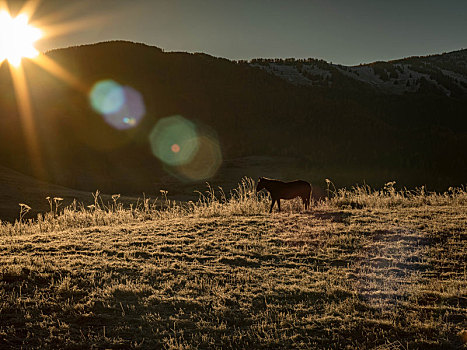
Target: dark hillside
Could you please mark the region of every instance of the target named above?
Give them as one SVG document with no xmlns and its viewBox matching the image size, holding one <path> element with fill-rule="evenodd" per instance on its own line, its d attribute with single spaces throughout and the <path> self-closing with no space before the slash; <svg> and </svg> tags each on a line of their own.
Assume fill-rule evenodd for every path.
<svg viewBox="0 0 467 350">
<path fill-rule="evenodd" d="M 465 119 L 466 99 L 436 95 L 431 91 L 419 91 L 399 96 L 384 94 L 334 71 L 334 83 L 329 86 L 309 86 L 293 84 L 245 62 L 234 62 L 203 54 L 165 53 L 158 48 L 127 42 L 108 42 L 53 51 L 46 55 L 79 79 L 82 89 L 76 88 L 54 77 L 31 62 L 24 64 L 33 106 L 35 128 L 38 139 L 38 152 L 30 152 L 16 105 L 9 70 L 5 63 L 0 69 L 0 164 L 54 183 L 84 190 L 99 189 L 110 192 L 127 192 L 142 191 L 165 175 L 167 168 L 151 152 L 148 136 L 159 119 L 173 115 L 181 115 L 196 124 L 198 130 L 217 136 L 224 159 L 254 155 L 280 155 L 302 159 L 304 166 L 349 169 L 364 167 L 374 169 L 395 169 L 402 174 L 421 173 L 430 174 L 419 182 L 441 187 L 463 183 L 466 170 L 467 129 Z M 105 79 L 110 79 L 139 91 L 144 99 L 146 113 L 140 124 L 127 130 L 119 130 L 110 126 L 90 106 L 88 94 L 94 84 Z M 43 172 L 34 171 L 30 157 L 40 153 Z"/>
</svg>

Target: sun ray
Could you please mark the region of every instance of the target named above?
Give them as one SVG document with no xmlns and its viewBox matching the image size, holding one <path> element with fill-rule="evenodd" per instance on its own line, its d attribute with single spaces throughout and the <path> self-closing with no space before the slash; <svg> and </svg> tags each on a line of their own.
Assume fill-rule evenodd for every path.
<svg viewBox="0 0 467 350">
<path fill-rule="evenodd" d="M 90 5 L 84 1 L 79 1 L 71 2 L 71 1 L 66 3 L 60 10 L 52 11 L 48 13 L 41 16 L 40 21 L 46 23 L 61 22 L 68 21 L 70 17 L 75 17 Z"/>
<path fill-rule="evenodd" d="M 63 35 L 68 33 L 77 32 L 90 27 L 96 27 L 101 26 L 112 21 L 116 19 L 116 15 L 110 14 L 105 14 L 107 15 L 89 16 L 79 19 L 60 23 L 56 24 L 44 24 L 40 25 L 46 33 L 46 38 L 49 38 Z"/>
<path fill-rule="evenodd" d="M 37 9 L 40 3 L 40 0 L 28 0 L 30 1 L 26 1 L 19 12 L 19 13 L 24 14 L 25 14 L 29 17 L 28 18 L 34 17 L 33 16 Z"/>
<path fill-rule="evenodd" d="M 37 178 L 44 178 L 45 172 L 42 163 L 40 148 L 37 136 L 30 97 L 26 79 L 23 67 L 20 65 L 16 67 L 10 65 L 10 69 L 12 77 L 16 98 L 18 108 L 22 124 L 24 136 L 27 143 L 27 147 L 34 174 Z"/>
<path fill-rule="evenodd" d="M 45 33 L 33 26 L 28 24 L 29 19 L 33 16 L 41 0 L 28 0 L 19 11 L 17 17 L 12 17 L 6 0 L 0 0 L 0 66 L 5 59 L 9 62 L 15 95 L 27 150 L 33 174 L 36 178 L 46 179 L 47 172 L 44 166 L 37 128 L 33 113 L 33 109 L 25 71 L 21 63 L 23 57 L 32 58 L 32 61 L 42 68 L 65 82 L 82 93 L 87 94 L 89 88 L 73 74 L 49 57 L 38 52 L 33 45 L 34 41 L 44 36 L 60 35 L 67 31 L 72 31 L 89 26 L 89 19 L 77 20 L 61 25 L 49 26 Z M 102 23 L 102 18 L 95 18 L 92 22 L 97 25 Z M 34 24 L 36 26 L 41 21 L 37 20 Z"/>
<path fill-rule="evenodd" d="M 89 88 L 83 83 L 79 79 L 56 62 L 50 58 L 43 54 L 42 54 L 35 58 L 34 63 L 35 63 L 55 76 L 61 79 L 65 82 L 74 88 L 82 92 L 87 94 Z"/>
<path fill-rule="evenodd" d="M 7 0 L 0 0 L 0 11 L 7 11 L 7 12 L 9 11 L 8 4 L 6 1 Z"/>
</svg>

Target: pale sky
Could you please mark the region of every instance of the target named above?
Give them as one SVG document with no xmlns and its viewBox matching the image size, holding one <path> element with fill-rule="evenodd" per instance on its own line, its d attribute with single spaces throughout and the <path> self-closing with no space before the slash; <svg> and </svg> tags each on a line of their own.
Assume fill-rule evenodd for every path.
<svg viewBox="0 0 467 350">
<path fill-rule="evenodd" d="M 330 62 L 348 65 L 453 51 L 467 47 L 467 0 L 404 0 L 383 1 L 375 0 L 247 0 L 224 1 L 220 0 L 85 0 L 75 1 L 41 0 L 31 22 L 43 25 L 57 25 L 61 28 L 72 23 L 77 25 L 58 36 L 47 38 L 37 43 L 36 47 L 41 51 L 70 46 L 118 39 L 145 43 L 170 51 L 202 52 L 230 59 L 273 58 L 320 58 Z M 9 2 L 10 9 L 19 8 L 19 1 Z"/>
</svg>

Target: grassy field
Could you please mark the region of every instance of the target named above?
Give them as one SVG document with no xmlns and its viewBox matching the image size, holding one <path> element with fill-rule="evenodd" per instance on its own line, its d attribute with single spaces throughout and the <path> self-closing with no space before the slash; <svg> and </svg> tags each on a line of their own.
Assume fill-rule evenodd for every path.
<svg viewBox="0 0 467 350">
<path fill-rule="evenodd" d="M 364 187 L 337 191 L 328 182 L 328 199 L 316 204 L 310 212 L 299 212 L 299 202 L 289 201 L 282 213 L 267 214 L 269 202 L 266 196 L 256 196 L 252 180 L 245 180 L 231 197 L 210 190 L 196 203 L 177 204 L 166 199 L 164 192 L 160 201 L 142 200 L 136 207 L 124 208 L 115 196 L 113 202 L 105 204 L 97 199 L 92 206 L 73 205 L 33 220 L 1 224 L 0 232 L 0 348 L 157 348 L 180 349 L 233 348 L 435 349 L 466 348 L 467 335 L 467 192 L 455 188 L 444 194 L 425 193 L 423 188 L 413 192 L 396 192 L 391 183 L 378 192 Z"/>
</svg>

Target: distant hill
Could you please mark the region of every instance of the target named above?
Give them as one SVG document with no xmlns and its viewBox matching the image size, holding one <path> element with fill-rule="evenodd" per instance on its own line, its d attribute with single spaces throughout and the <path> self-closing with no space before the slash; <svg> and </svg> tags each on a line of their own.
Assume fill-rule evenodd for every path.
<svg viewBox="0 0 467 350">
<path fill-rule="evenodd" d="M 25 62 L 24 67 L 30 91 L 38 150 L 32 150 L 25 132 L 25 122 L 20 118 L 8 66 L 4 63 L 0 68 L 0 164 L 53 183 L 79 189 L 124 193 L 143 192 L 172 173 L 173 169 L 153 156 L 148 138 L 158 119 L 173 115 L 182 115 L 201 129 L 217 137 L 224 160 L 252 156 L 295 157 L 304 169 L 337 169 L 341 173 L 365 168 L 369 177 L 389 171 L 401 175 L 401 179 L 422 175 L 418 184 L 427 184 L 437 188 L 464 183 L 467 170 L 467 55 L 465 50 L 440 55 L 410 58 L 388 62 L 380 62 L 354 67 L 346 67 L 317 60 L 253 60 L 249 62 L 237 62 L 202 54 L 164 52 L 158 48 L 130 42 L 116 41 L 50 51 L 45 55 L 70 72 L 80 81 L 81 89 L 73 87 L 30 62 Z M 145 102 L 145 114 L 140 124 L 127 130 L 112 128 L 91 106 L 87 95 L 94 84 L 105 79 L 110 79 L 139 91 Z M 42 164 L 41 171 L 34 170 L 34 164 Z M 40 161 L 31 160 L 39 155 Z"/>
<path fill-rule="evenodd" d="M 388 94 L 400 94 L 422 92 L 426 91 L 427 86 L 431 86 L 431 91 L 455 98 L 465 98 L 467 94 L 467 49 L 442 54 L 420 57 L 413 57 L 386 62 L 377 62 L 355 66 L 346 66 L 329 63 L 322 60 L 310 59 L 277 59 L 273 60 L 267 59 L 255 59 L 251 61 L 251 65 L 263 69 L 296 85 L 333 87 L 337 89 L 347 86 L 341 82 L 346 77 L 353 79 L 357 86 L 360 81 L 368 88 Z"/>
<path fill-rule="evenodd" d="M 461 116 L 465 111 L 465 104 L 467 97 L 467 49 L 443 54 L 420 57 L 412 57 L 386 62 L 377 62 L 355 66 L 346 66 L 329 63 L 322 60 L 310 59 L 254 59 L 249 63 L 255 67 L 262 69 L 295 85 L 313 88 L 326 88 L 330 94 L 344 93 L 358 99 L 358 97 L 366 99 L 370 96 L 378 102 L 376 104 L 371 101 L 361 101 L 362 104 L 369 106 L 383 104 L 378 108 L 385 107 L 378 115 L 389 122 L 400 121 L 398 127 L 422 127 L 423 119 L 430 125 L 442 126 L 464 132 L 467 130 L 467 119 Z M 421 112 L 431 120 L 426 120 Z M 410 116 L 403 109 L 411 112 Z"/>
<path fill-rule="evenodd" d="M 75 199 L 84 202 L 92 202 L 93 198 L 91 193 L 81 192 L 55 185 L 53 185 L 40 181 L 7 168 L 0 166 L 0 219 L 13 221 L 19 217 L 20 208 L 18 204 L 23 203 L 31 207 L 31 211 L 25 218 L 32 217 L 39 212 L 43 212 L 50 211 L 50 207 L 46 197 L 50 197 L 53 201 L 53 197 L 59 197 L 64 200 L 59 202 L 62 205 L 69 205 Z"/>
</svg>

